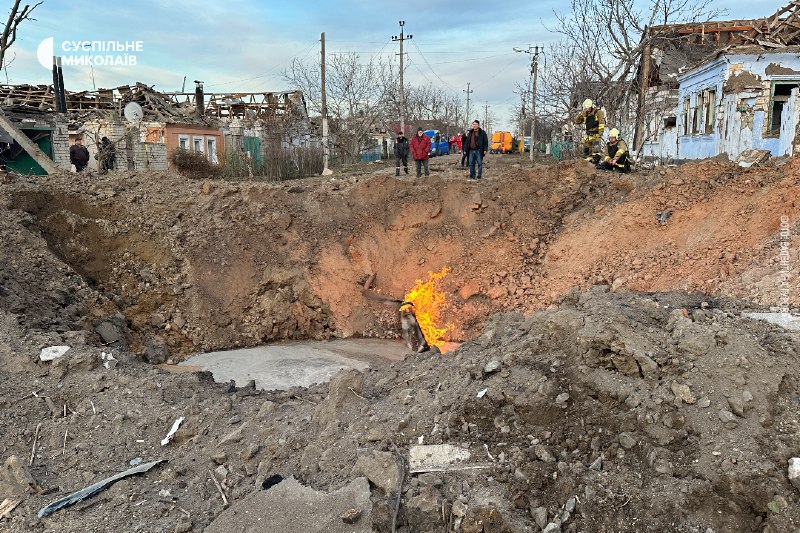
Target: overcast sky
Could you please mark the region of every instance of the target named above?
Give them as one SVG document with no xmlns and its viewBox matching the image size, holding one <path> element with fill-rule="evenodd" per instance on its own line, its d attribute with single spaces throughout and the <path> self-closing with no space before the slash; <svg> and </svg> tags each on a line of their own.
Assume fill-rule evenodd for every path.
<svg viewBox="0 0 800 533">
<path fill-rule="evenodd" d="M 524 83 L 529 77 L 530 56 L 512 51 L 513 46 L 544 45 L 543 66 L 547 60 L 547 45 L 558 38 L 546 29 L 553 26 L 554 13 L 569 9 L 569 0 L 529 0 L 501 2 L 463 0 L 451 1 L 310 0 L 286 1 L 226 0 L 211 2 L 196 0 L 145 0 L 131 1 L 46 0 L 35 10 L 35 21 L 27 21 L 21 26 L 4 82 L 15 84 L 52 84 L 51 73 L 36 61 L 41 42 L 52 36 L 56 55 L 66 56 L 73 52 L 63 50 L 64 41 L 102 41 L 141 42 L 141 51 L 135 51 L 136 65 L 104 66 L 67 65 L 64 69 L 65 87 L 72 91 L 131 84 L 139 81 L 164 91 L 180 91 L 186 76 L 186 91 L 193 91 L 195 79 L 204 80 L 206 92 L 243 92 L 280 91 L 288 88 L 280 74 L 294 58 L 318 62 L 320 33 L 325 31 L 327 53 L 359 52 L 365 57 L 377 54 L 390 58 L 400 50 L 390 37 L 399 34 L 398 20 L 405 20 L 405 31 L 414 38 L 406 43 L 407 60 L 406 81 L 413 84 L 433 83 L 443 90 L 463 97 L 469 81 L 473 100 L 482 110 L 485 103 L 502 122 L 506 122 L 511 107 L 520 97 L 512 92 L 515 82 Z M 787 4 L 789 0 L 713 0 L 711 6 L 728 10 L 728 20 L 768 16 Z"/>
</svg>

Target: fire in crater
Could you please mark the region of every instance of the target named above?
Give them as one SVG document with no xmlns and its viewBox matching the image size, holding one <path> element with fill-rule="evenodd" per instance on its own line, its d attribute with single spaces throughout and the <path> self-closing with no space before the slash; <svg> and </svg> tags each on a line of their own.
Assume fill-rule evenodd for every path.
<svg viewBox="0 0 800 533">
<path fill-rule="evenodd" d="M 441 316 L 447 304 L 444 292 L 440 290 L 438 284 L 449 272 L 448 267 L 443 267 L 438 273 L 429 272 L 427 282 L 417 279 L 413 288 L 405 295 L 404 300 L 413 303 L 417 320 L 429 344 L 435 345 L 441 349 L 445 343 L 446 334 L 453 329 L 453 323 L 448 323 L 438 327 L 441 322 Z"/>
</svg>

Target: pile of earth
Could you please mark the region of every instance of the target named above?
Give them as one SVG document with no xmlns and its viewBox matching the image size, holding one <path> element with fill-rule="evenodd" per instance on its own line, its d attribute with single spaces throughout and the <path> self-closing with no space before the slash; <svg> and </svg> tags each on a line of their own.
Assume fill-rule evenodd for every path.
<svg viewBox="0 0 800 533">
<path fill-rule="evenodd" d="M 403 488 L 396 521 L 398 531 L 520 532 L 524 531 L 689 532 L 793 531 L 800 527 L 800 497 L 787 476 L 787 460 L 800 454 L 798 339 L 779 327 L 737 316 L 728 302 L 685 293 L 639 294 L 597 286 L 584 293 L 574 288 L 558 305 L 532 315 L 500 314 L 491 317 L 481 335 L 447 355 L 415 354 L 382 370 L 340 372 L 330 384 L 279 392 L 229 389 L 211 382 L 206 373 L 173 374 L 148 366 L 126 352 L 112 369 L 101 366 L 101 348 L 78 345 L 51 363 L 39 362 L 37 347 L 46 339 L 19 331 L 7 313 L 3 318 L 0 423 L 5 429 L 0 438 L 5 463 L 0 476 L 0 496 L 23 500 L 0 525 L 6 531 L 249 531 L 282 521 L 317 524 L 307 531 L 391 531 L 398 486 Z M 38 520 L 36 511 L 60 496 L 128 468 L 131 461 L 168 460 L 148 472 L 122 481 L 88 500 Z M 449 445 L 450 455 L 463 459 L 411 474 L 408 455 L 429 445 Z M 286 497 L 307 486 L 305 497 L 324 502 L 329 492 L 343 511 L 321 504 L 305 509 L 312 517 L 294 516 Z M 171 442 L 160 442 L 177 418 L 186 417 Z M 277 474 L 288 479 L 264 491 L 264 482 Z"/>
</svg>

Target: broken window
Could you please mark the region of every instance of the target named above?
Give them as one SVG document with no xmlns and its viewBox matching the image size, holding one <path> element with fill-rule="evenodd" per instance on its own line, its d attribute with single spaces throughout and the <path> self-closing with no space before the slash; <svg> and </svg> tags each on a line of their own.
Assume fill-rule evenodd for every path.
<svg viewBox="0 0 800 533">
<path fill-rule="evenodd" d="M 780 133 L 782 118 L 782 113 L 785 105 L 791 95 L 791 91 L 796 88 L 800 87 L 800 82 L 794 81 L 786 82 L 774 82 L 772 85 L 772 92 L 769 111 L 768 134 L 777 135 Z"/>
<path fill-rule="evenodd" d="M 690 110 L 690 99 L 687 95 L 684 99 L 683 109 L 682 126 L 683 131 L 682 132 L 683 135 L 689 135 L 690 129 L 689 130 Z"/>
<path fill-rule="evenodd" d="M 194 136 L 193 139 L 193 149 L 195 152 L 204 153 L 205 151 L 204 144 L 204 140 L 202 136 Z"/>
<path fill-rule="evenodd" d="M 214 163 L 218 163 L 217 150 L 217 138 L 210 136 L 206 137 L 207 145 L 207 149 L 206 153 L 208 158 L 210 162 Z"/>
<path fill-rule="evenodd" d="M 700 115 L 699 111 L 701 108 L 699 104 L 701 99 L 701 95 L 696 95 L 695 100 L 695 105 L 691 109 L 691 134 L 693 135 L 698 134 L 700 130 L 699 127 Z"/>
<path fill-rule="evenodd" d="M 178 144 L 179 142 L 179 148 L 183 150 L 189 150 L 190 147 L 189 142 L 190 140 L 188 135 L 179 135 Z"/>
<path fill-rule="evenodd" d="M 711 89 L 704 91 L 703 97 L 705 125 L 704 131 L 707 135 L 713 133 L 716 116 L 716 89 Z"/>
<path fill-rule="evenodd" d="M 667 129 L 671 128 L 676 127 L 677 121 L 677 117 L 673 116 L 668 116 L 670 117 L 665 117 L 663 122 L 664 124 L 664 128 Z"/>
</svg>

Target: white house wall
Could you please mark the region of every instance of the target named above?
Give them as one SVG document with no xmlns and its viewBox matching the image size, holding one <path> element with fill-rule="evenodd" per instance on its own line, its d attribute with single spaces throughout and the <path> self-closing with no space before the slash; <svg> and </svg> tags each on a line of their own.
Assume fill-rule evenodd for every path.
<svg viewBox="0 0 800 533">
<path fill-rule="evenodd" d="M 678 145 L 678 159 L 699 159 L 713 157 L 718 154 L 721 142 L 721 127 L 724 117 L 721 107 L 723 96 L 722 88 L 727 72 L 727 65 L 723 58 L 704 65 L 681 77 L 678 93 L 677 125 Z M 714 90 L 715 94 L 715 102 L 716 116 L 711 133 L 705 133 L 707 127 L 705 114 L 700 106 L 701 99 L 704 91 Z M 692 133 L 694 113 L 700 113 L 697 120 L 699 133 Z M 685 109 L 686 98 L 690 99 L 688 116 Z"/>
<path fill-rule="evenodd" d="M 734 54 L 717 59 L 680 76 L 679 98 L 678 103 L 679 159 L 697 159 L 711 157 L 725 153 L 733 161 L 746 149 L 769 150 L 773 156 L 791 155 L 797 147 L 798 98 L 794 93 L 783 107 L 780 134 L 768 134 L 769 112 L 772 100 L 772 83 L 783 81 L 800 81 L 800 56 L 796 53 L 765 53 L 759 54 Z M 705 116 L 699 116 L 699 133 L 691 133 L 692 115 L 699 108 L 697 103 L 704 90 L 716 90 L 716 116 L 713 132 L 705 133 Z M 691 112 L 685 118 L 684 107 L 687 96 Z M 684 134 L 684 122 L 688 118 L 690 133 Z"/>
<path fill-rule="evenodd" d="M 798 89 L 794 89 L 789 100 L 783 110 L 783 121 L 781 125 L 780 138 L 778 149 L 779 155 L 791 155 L 800 149 L 800 131 L 798 131 L 800 124 L 800 93 Z"/>
<path fill-rule="evenodd" d="M 678 126 L 665 127 L 664 120 L 668 117 L 676 117 L 677 97 L 677 89 L 670 90 L 652 90 L 647 94 L 645 108 L 651 111 L 646 113 L 644 139 L 640 152 L 640 156 L 649 160 L 656 160 L 662 163 L 669 163 L 676 159 L 678 154 Z M 629 138 L 633 139 L 632 133 Z"/>
</svg>

